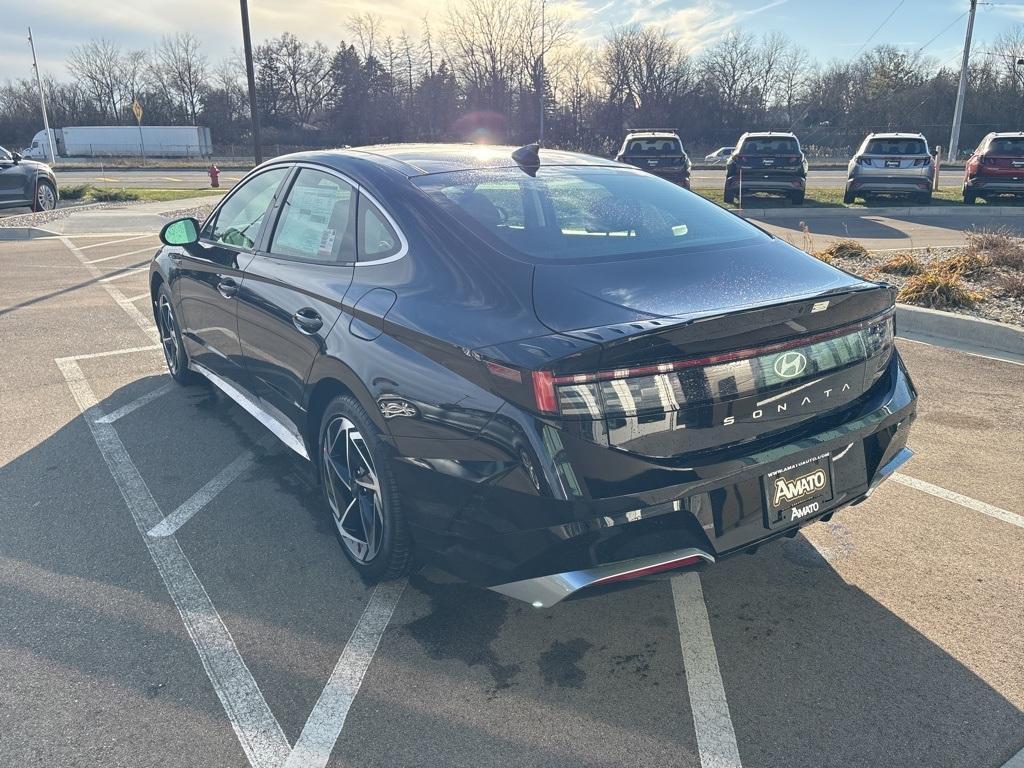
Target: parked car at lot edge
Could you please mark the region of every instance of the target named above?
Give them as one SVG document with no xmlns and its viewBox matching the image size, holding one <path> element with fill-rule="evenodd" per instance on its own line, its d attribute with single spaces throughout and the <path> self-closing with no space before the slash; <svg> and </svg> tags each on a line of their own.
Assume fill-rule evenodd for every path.
<svg viewBox="0 0 1024 768">
<path fill-rule="evenodd" d="M 22 207 L 29 207 L 35 212 L 54 209 L 58 200 L 58 189 L 55 175 L 48 165 L 22 158 L 20 154 L 0 147 L 0 209 Z"/>
<path fill-rule="evenodd" d="M 629 164 L 678 184 L 688 189 L 690 185 L 691 162 L 684 149 L 678 133 L 674 131 L 658 130 L 635 130 L 627 133 L 619 152 L 616 157 L 617 161 Z"/>
<path fill-rule="evenodd" d="M 724 197 L 725 203 L 734 203 L 741 194 L 751 194 L 760 192 L 783 195 L 789 198 L 793 204 L 800 205 L 804 202 L 808 165 L 796 136 L 791 133 L 768 132 L 744 133 L 740 138 L 727 164 Z"/>
<path fill-rule="evenodd" d="M 934 180 L 935 167 L 927 141 L 923 135 L 918 133 L 872 133 L 867 136 L 849 164 L 847 181 L 843 201 L 848 204 L 854 202 L 856 198 L 878 193 L 909 195 L 916 203 L 925 204 L 931 203 Z"/>
<path fill-rule="evenodd" d="M 831 267 L 675 184 L 599 157 L 530 148 L 399 145 L 287 155 L 258 166 L 230 192 L 202 225 L 190 218 L 168 223 L 150 271 L 153 308 L 170 374 L 181 384 L 203 375 L 318 468 L 325 505 L 347 558 L 367 580 L 392 579 L 425 562 L 536 606 L 549 606 L 583 588 L 715 561 L 785 535 L 863 499 L 912 454 L 905 444 L 916 407 L 916 392 L 893 342 L 894 290 Z"/>
<path fill-rule="evenodd" d="M 712 164 L 723 163 L 727 162 L 734 150 L 734 147 L 728 146 L 730 147 L 722 147 L 705 156 L 705 162 Z"/>
<path fill-rule="evenodd" d="M 1001 133 L 991 133 L 984 137 L 978 147 L 966 163 L 963 187 L 963 198 L 965 203 L 972 204 L 979 198 L 986 199 L 1003 194 L 1024 195 L 1024 132 L 1005 132 Z"/>
</svg>

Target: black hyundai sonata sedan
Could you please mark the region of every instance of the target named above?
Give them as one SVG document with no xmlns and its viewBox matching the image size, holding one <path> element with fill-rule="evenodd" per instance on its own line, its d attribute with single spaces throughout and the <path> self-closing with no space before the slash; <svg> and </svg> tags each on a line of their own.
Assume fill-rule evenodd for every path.
<svg viewBox="0 0 1024 768">
<path fill-rule="evenodd" d="M 235 187 L 203 224 L 186 218 L 167 224 L 151 272 L 153 306 L 171 376 L 183 385 L 200 376 L 211 381 L 316 468 L 343 552 L 368 581 L 395 578 L 424 563 L 538 606 L 549 606 L 585 587 L 709 563 L 784 535 L 864 498 L 912 454 L 906 444 L 917 395 L 893 342 L 894 290 L 835 269 L 671 182 L 605 159 L 530 147 L 403 145 L 292 154 L 260 165 Z"/>
</svg>

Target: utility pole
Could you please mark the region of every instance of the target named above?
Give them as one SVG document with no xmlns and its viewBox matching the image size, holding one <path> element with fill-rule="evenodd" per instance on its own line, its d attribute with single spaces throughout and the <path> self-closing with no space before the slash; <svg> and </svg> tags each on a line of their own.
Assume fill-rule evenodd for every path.
<svg viewBox="0 0 1024 768">
<path fill-rule="evenodd" d="M 262 156 L 259 119 L 257 110 L 256 91 L 247 0 L 240 0 L 245 61 L 248 85 L 249 100 L 253 139 L 254 158 L 256 166 L 262 163 Z"/>
<path fill-rule="evenodd" d="M 33 67 L 38 90 L 42 114 L 45 134 L 47 139 L 46 145 L 49 151 L 49 163 L 54 166 L 56 157 L 49 125 L 44 93 L 41 84 L 41 79 L 39 71 L 31 28 L 30 26 L 28 29 L 28 39 L 32 53 Z"/>
<path fill-rule="evenodd" d="M 977 4 L 977 0 L 970 0 L 970 8 L 958 90 L 953 120 L 948 156 L 948 162 L 955 162 L 958 151 L 959 138 L 964 104 L 966 92 L 971 42 Z"/>
<path fill-rule="evenodd" d="M 545 120 L 546 83 L 545 72 L 545 43 L 546 25 L 545 20 L 546 4 L 546 0 L 541 0 L 541 40 L 540 63 L 540 98 L 539 121 L 539 133 L 538 142 L 542 145 L 544 140 Z"/>
</svg>

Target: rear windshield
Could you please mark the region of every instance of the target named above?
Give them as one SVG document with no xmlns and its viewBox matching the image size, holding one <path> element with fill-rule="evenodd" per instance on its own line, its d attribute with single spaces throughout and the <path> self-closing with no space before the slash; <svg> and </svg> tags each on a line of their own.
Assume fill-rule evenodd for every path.
<svg viewBox="0 0 1024 768">
<path fill-rule="evenodd" d="M 1024 155 L 1024 137 L 1015 137 L 1013 138 L 996 138 L 991 141 L 988 152 L 997 155 L 1004 155 L 1019 156 Z"/>
<path fill-rule="evenodd" d="M 661 155 L 681 155 L 683 151 L 680 139 L 673 137 L 637 138 L 628 140 L 625 154 L 630 155 L 656 156 Z"/>
<path fill-rule="evenodd" d="M 796 154 L 800 152 L 798 143 L 793 137 L 748 137 L 742 143 L 739 149 L 740 153 L 745 154 Z"/>
<path fill-rule="evenodd" d="M 676 185 L 649 174 L 629 169 L 569 166 L 542 166 L 533 178 L 517 168 L 461 171 L 420 176 L 413 181 L 433 200 L 498 249 L 532 259 L 547 261 L 629 257 L 674 250 L 681 251 L 754 239 L 768 239 L 764 233 L 733 214 Z"/>
<path fill-rule="evenodd" d="M 923 155 L 928 154 L 926 143 L 920 139 L 872 139 L 867 144 L 863 154 L 896 156 L 905 155 Z"/>
</svg>

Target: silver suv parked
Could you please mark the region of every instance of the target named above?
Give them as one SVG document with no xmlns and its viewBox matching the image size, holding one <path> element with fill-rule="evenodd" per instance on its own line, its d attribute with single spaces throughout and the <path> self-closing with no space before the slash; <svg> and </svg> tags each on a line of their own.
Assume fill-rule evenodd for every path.
<svg viewBox="0 0 1024 768">
<path fill-rule="evenodd" d="M 877 193 L 910 195 L 917 203 L 927 204 L 931 202 L 935 167 L 927 141 L 921 133 L 872 133 L 867 136 L 850 163 L 844 197 L 844 203 L 853 203 L 855 198 Z"/>
</svg>

